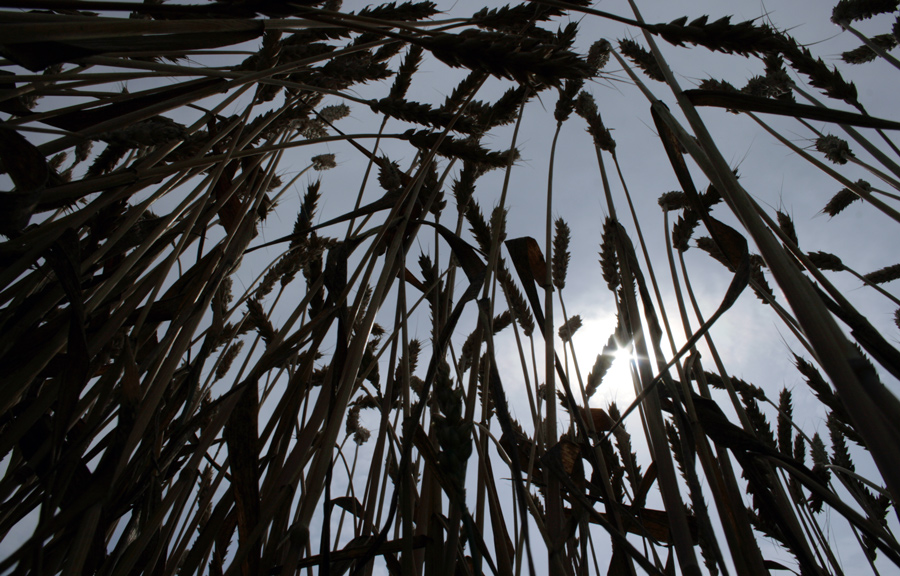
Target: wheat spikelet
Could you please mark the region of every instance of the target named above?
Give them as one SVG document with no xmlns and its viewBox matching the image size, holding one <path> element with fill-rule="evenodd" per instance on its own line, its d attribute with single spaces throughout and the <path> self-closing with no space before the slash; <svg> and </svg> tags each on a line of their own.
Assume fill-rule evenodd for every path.
<svg viewBox="0 0 900 576">
<path fill-rule="evenodd" d="M 478 122 L 486 129 L 507 125 L 515 121 L 518 115 L 518 111 L 526 95 L 533 95 L 534 91 L 530 90 L 524 86 L 517 86 L 507 90 L 494 104 L 481 111 L 473 111 L 474 115 L 478 118 Z"/>
<path fill-rule="evenodd" d="M 849 64 L 860 64 L 870 62 L 876 59 L 877 53 L 867 45 L 863 45 L 855 49 L 843 52 L 840 59 Z M 871 38 L 872 42 L 886 51 L 890 50 L 897 46 L 898 42 L 893 34 L 881 34 Z"/>
<path fill-rule="evenodd" d="M 838 24 L 867 19 L 879 14 L 892 12 L 896 11 L 900 3 L 896 0 L 840 0 L 834 8 L 832 14 L 831 18 L 834 23 Z"/>
<path fill-rule="evenodd" d="M 746 413 L 757 434 L 757 437 L 770 448 L 777 449 L 776 438 L 764 413 L 760 410 L 759 405 L 755 398 L 747 396 L 742 398 Z"/>
<path fill-rule="evenodd" d="M 847 142 L 842 139 L 832 135 L 827 135 L 818 138 L 816 141 L 816 148 L 819 152 L 823 153 L 826 158 L 835 164 L 842 165 L 847 163 L 849 158 L 855 157 L 851 151 Z"/>
<path fill-rule="evenodd" d="M 123 145 L 110 143 L 96 158 L 87 171 L 87 176 L 92 177 L 97 176 L 111 172 L 119 162 L 128 152 L 128 148 Z"/>
<path fill-rule="evenodd" d="M 584 83 L 583 79 L 570 79 L 565 81 L 562 88 L 559 89 L 559 98 L 555 107 L 554 116 L 559 124 L 563 123 L 570 115 L 573 110 L 576 98 Z"/>
<path fill-rule="evenodd" d="M 619 50 L 644 72 L 651 79 L 661 82 L 665 82 L 665 77 L 661 69 L 652 54 L 639 45 L 637 42 L 629 39 L 621 39 L 619 42 Z"/>
<path fill-rule="evenodd" d="M 763 389 L 733 376 L 729 378 L 735 390 L 743 397 L 751 397 L 757 400 L 763 401 L 767 398 Z M 709 384 L 715 388 L 723 390 L 726 389 L 725 382 L 719 374 L 711 372 L 704 373 Z"/>
<path fill-rule="evenodd" d="M 691 247 L 689 243 L 692 237 L 694 231 L 699 224 L 700 220 L 699 215 L 691 209 L 685 209 L 682 215 L 678 218 L 673 226 L 672 233 L 672 243 L 675 248 L 681 252 L 687 251 Z"/>
<path fill-rule="evenodd" d="M 502 244 L 506 238 L 506 218 L 508 213 L 507 209 L 501 206 L 497 206 L 492 210 L 490 222 L 490 229 L 492 236 L 497 236 L 499 244 Z"/>
<path fill-rule="evenodd" d="M 390 91 L 388 98 L 392 100 L 403 100 L 411 84 L 412 78 L 421 63 L 424 50 L 419 46 L 414 45 L 409 48 L 408 53 L 399 67 Z"/>
<path fill-rule="evenodd" d="M 764 58 L 765 68 L 765 96 L 793 102 L 793 81 L 786 71 L 783 58 L 776 52 L 771 52 L 766 54 Z"/>
<path fill-rule="evenodd" d="M 240 352 L 244 344 L 244 340 L 238 340 L 227 347 L 223 352 L 215 373 L 214 381 L 221 380 L 228 372 L 233 362 Z"/>
<path fill-rule="evenodd" d="M 658 204 L 664 212 L 679 210 L 685 208 L 687 205 L 687 197 L 682 191 L 670 191 L 662 194 L 658 199 Z"/>
<path fill-rule="evenodd" d="M 602 380 L 612 365 L 615 359 L 615 353 L 619 347 L 615 335 L 611 335 L 601 352 L 597 357 L 593 366 L 586 380 L 585 389 L 588 398 L 592 397 L 602 382 Z"/>
<path fill-rule="evenodd" d="M 825 445 L 818 433 L 813 436 L 810 448 L 810 455 L 813 462 L 812 471 L 824 485 L 830 480 L 831 473 L 829 466 L 830 464 Z M 821 512 L 823 501 L 820 496 L 813 494 L 809 498 L 809 503 L 812 509 L 816 512 Z"/>
<path fill-rule="evenodd" d="M 604 223 L 601 246 L 600 257 L 600 261 L 603 277 L 607 284 L 610 290 L 614 292 L 619 285 L 620 281 L 618 260 L 616 248 L 616 238 L 618 222 L 614 221 L 611 217 L 607 217 Z"/>
<path fill-rule="evenodd" d="M 590 74 L 585 62 L 561 46 L 547 43 L 531 38 L 521 38 L 501 33 L 470 29 L 458 34 L 439 33 L 429 37 L 420 37 L 409 40 L 426 48 L 437 58 L 450 67 L 464 67 L 474 70 L 481 70 L 496 77 L 511 79 L 526 85 L 537 83 L 556 86 L 564 79 L 584 78 Z"/>
<path fill-rule="evenodd" d="M 465 215 L 466 219 L 469 223 L 471 231 L 477 242 L 480 249 L 485 253 L 489 253 L 492 242 L 492 236 L 491 229 L 487 222 L 485 221 L 479 205 L 472 200 Z"/>
<path fill-rule="evenodd" d="M 733 92 L 741 92 L 747 89 L 747 87 L 741 90 L 739 90 L 734 86 L 728 82 L 715 79 L 705 79 L 699 83 L 698 87 L 702 90 Z M 726 111 L 733 114 L 740 114 L 742 111 L 731 108 L 726 108 Z"/>
<path fill-rule="evenodd" d="M 248 320 L 251 326 L 257 330 L 260 335 L 267 344 L 274 340 L 276 332 L 273 325 L 266 314 L 260 301 L 253 299 L 247 300 L 248 316 Z"/>
<path fill-rule="evenodd" d="M 447 128 L 454 119 L 453 130 L 467 134 L 477 133 L 482 129 L 468 117 L 457 117 L 453 113 L 441 110 L 435 110 L 429 105 L 389 97 L 376 101 L 370 101 L 369 105 L 373 111 L 384 114 L 390 117 L 417 124 L 439 128 Z"/>
<path fill-rule="evenodd" d="M 840 213 L 852 203 L 861 199 L 859 195 L 855 193 L 848 188 L 842 188 L 826 205 L 822 211 L 832 217 Z M 867 182 L 863 180 L 859 180 L 856 185 L 867 192 L 871 189 L 871 185 Z"/>
<path fill-rule="evenodd" d="M 311 158 L 313 169 L 320 171 L 328 170 L 336 167 L 335 154 L 321 154 Z"/>
<path fill-rule="evenodd" d="M 821 270 L 840 271 L 846 270 L 840 258 L 833 254 L 818 251 L 808 253 L 807 256 L 814 265 Z"/>
<path fill-rule="evenodd" d="M 437 153 L 447 158 L 456 158 L 493 168 L 506 167 L 510 160 L 514 161 L 519 158 L 518 150 L 513 149 L 503 152 L 488 151 L 472 140 L 460 140 L 447 136 L 438 144 L 439 135 L 431 132 L 410 130 L 403 134 L 404 138 L 419 149 L 427 151 L 437 147 Z"/>
<path fill-rule="evenodd" d="M 407 21 L 405 22 L 425 20 L 432 17 L 439 13 L 436 4 L 431 1 L 425 1 L 417 2 L 407 1 L 398 5 L 396 1 L 374 6 L 368 6 L 359 11 L 357 15 L 369 18 L 391 21 Z"/>
<path fill-rule="evenodd" d="M 483 173 L 478 164 L 470 162 L 464 162 L 463 167 L 454 181 L 451 188 L 454 197 L 456 201 L 457 211 L 460 215 L 464 215 L 469 209 L 471 200 L 475 190 L 475 182 L 479 176 Z"/>
<path fill-rule="evenodd" d="M 524 297 L 514 281 L 504 262 L 501 260 L 498 266 L 497 277 L 511 309 L 525 336 L 528 337 L 533 333 L 535 326 L 533 317 L 530 309 Z"/>
<path fill-rule="evenodd" d="M 799 242 L 793 222 L 790 216 L 786 213 L 780 210 L 776 212 L 778 226 L 791 240 L 795 245 L 799 245 Z"/>
<path fill-rule="evenodd" d="M 564 288 L 568 266 L 570 261 L 570 254 L 568 249 L 570 238 L 570 230 L 568 226 L 562 218 L 558 218 L 555 222 L 555 234 L 553 244 L 552 273 L 553 283 L 560 291 Z"/>
<path fill-rule="evenodd" d="M 900 278 L 900 264 L 896 264 L 894 265 L 888 266 L 864 275 L 864 278 L 870 282 L 877 284 L 887 283 Z"/>
<path fill-rule="evenodd" d="M 852 82 L 846 82 L 836 68 L 830 69 L 821 59 L 813 58 L 808 49 L 800 46 L 792 39 L 787 39 L 781 46 L 780 51 L 795 70 L 808 77 L 811 85 L 822 90 L 830 97 L 844 101 L 861 110 L 856 87 Z"/>
<path fill-rule="evenodd" d="M 475 365 L 474 361 L 479 351 L 476 345 L 480 347 L 482 341 L 480 331 L 477 330 L 469 334 L 463 345 L 460 353 L 459 366 L 460 371 L 464 371 Z M 509 326 L 512 322 L 512 315 L 508 309 L 502 313 L 494 317 L 492 324 L 493 335 L 496 335 Z M 476 343 L 476 335 L 478 338 Z"/>
<path fill-rule="evenodd" d="M 777 441 L 778 449 L 785 455 L 790 457 L 794 448 L 792 424 L 793 418 L 793 408 L 791 392 L 785 386 L 779 394 L 779 412 L 777 418 Z"/>
<path fill-rule="evenodd" d="M 628 432 L 623 422 L 612 431 L 616 439 L 616 444 L 628 479 L 633 491 L 637 492 L 643 479 L 641 467 L 637 462 L 637 455 L 633 450 L 631 442 L 631 436 Z M 615 402 L 612 402 L 608 408 L 609 418 L 614 422 L 619 422 L 622 417 Z"/>
<path fill-rule="evenodd" d="M 569 342 L 574 334 L 582 325 L 582 320 L 579 314 L 568 319 L 563 325 L 559 327 L 558 332 L 560 339 L 564 342 Z"/>
<path fill-rule="evenodd" d="M 793 452 L 792 457 L 800 463 L 805 465 L 806 451 L 806 442 L 803 435 L 797 434 L 794 439 Z"/>
<path fill-rule="evenodd" d="M 727 16 L 710 23 L 707 16 L 702 16 L 687 24 L 687 17 L 682 17 L 667 24 L 646 25 L 647 30 L 659 35 L 674 45 L 682 46 L 686 43 L 702 46 L 710 50 L 728 53 L 735 53 L 745 56 L 764 53 L 777 49 L 782 42 L 781 36 L 766 24 L 758 25 L 749 20 L 732 25 L 731 18 Z"/>
<path fill-rule="evenodd" d="M 597 76 L 602 69 L 606 66 L 610 58 L 612 47 L 608 40 L 602 39 L 593 43 L 589 49 L 586 61 L 592 72 L 591 76 Z"/>
<path fill-rule="evenodd" d="M 471 18 L 473 24 L 481 27 L 499 29 L 514 29 L 519 28 L 523 25 L 547 20 L 553 17 L 561 15 L 565 12 L 558 8 L 537 4 L 528 3 L 514 6 L 507 5 L 500 8 L 484 8 L 475 13 Z M 576 0 L 569 3 L 575 6 L 586 6 L 591 3 L 584 0 Z"/>
<path fill-rule="evenodd" d="M 605 151 L 612 152 L 615 150 L 616 144 L 612 138 L 609 130 L 604 126 L 597 106 L 592 96 L 586 92 L 581 92 L 575 102 L 574 111 L 588 122 L 588 132 L 591 134 L 596 146 Z"/>
</svg>

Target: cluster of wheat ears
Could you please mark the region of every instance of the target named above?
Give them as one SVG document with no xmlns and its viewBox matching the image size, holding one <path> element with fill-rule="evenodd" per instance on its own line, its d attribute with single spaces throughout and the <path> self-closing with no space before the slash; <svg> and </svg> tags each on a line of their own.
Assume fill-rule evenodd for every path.
<svg viewBox="0 0 900 576">
<path fill-rule="evenodd" d="M 764 574 L 786 570 L 805 575 L 897 572 L 900 546 L 893 533 L 900 490 L 900 403 L 880 379 L 900 377 L 896 334 L 881 334 L 829 279 L 852 273 L 891 315 L 900 304 L 882 285 L 900 276 L 900 265 L 860 275 L 831 253 L 802 251 L 789 215 L 760 206 L 742 186 L 697 111 L 718 106 L 751 118 L 803 161 L 841 184 L 825 211 L 834 216 L 854 201 L 899 223 L 900 151 L 892 142 L 900 123 L 867 114 L 852 83 L 783 31 L 760 21 L 700 18 L 648 24 L 631 0 L 616 14 L 595 10 L 587 0 L 534 0 L 449 19 L 433 2 L 394 2 L 350 12 L 337 0 L 226 0 L 199 4 L 89 0 L 12 0 L 0 12 L 0 235 L 0 529 L 2 574 L 417 574 Z M 571 361 L 581 317 L 568 314 L 562 300 L 569 263 L 570 226 L 554 217 L 552 177 L 559 127 L 578 122 L 593 138 L 606 220 L 599 243 L 600 264 L 619 322 L 585 376 Z M 709 332 L 748 287 L 797 342 L 793 361 L 828 420 L 825 437 L 794 422 L 791 390 L 773 391 L 732 377 Z M 648 119 L 681 189 L 660 197 L 661 213 L 636 214 L 617 157 L 616 144 L 585 84 L 612 70 L 647 97 Z M 545 237 L 506 238 L 508 177 L 520 166 L 517 137 L 525 108 L 554 107 L 557 130 L 550 153 Z M 657 43 L 764 61 L 765 71 L 741 88 L 714 79 L 683 91 Z M 842 56 L 848 64 L 887 60 L 900 35 L 900 18 L 886 34 L 868 37 L 854 28 L 861 19 L 894 17 L 898 0 L 840 0 L 831 18 L 862 45 Z M 359 197 L 335 218 L 320 217 L 322 203 L 336 143 L 353 146 Z M 724 264 L 729 284 L 720 301 L 701 310 L 683 257 L 693 245 Z M 590 406 L 619 348 L 630 348 L 636 400 L 628 406 Z M 464 71 L 460 84 L 439 104 L 406 98 L 422 62 Z M 576 21 L 611 22 L 634 33 L 622 41 L 597 40 L 586 55 L 576 53 Z M 306 189 L 290 235 L 263 240 L 267 217 L 297 189 Z M 663 219 L 667 230 L 663 260 L 652 262 L 639 224 Z M 384 117 L 380 128 L 349 135 L 339 125 L 357 107 Z M 504 183 L 496 206 L 480 203 L 475 184 L 490 171 Z M 787 116 L 816 143 L 809 150 L 766 122 Z M 287 178 L 278 161 L 302 146 L 311 165 Z M 518 350 L 520 373 L 497 369 L 500 338 Z M 506 83 L 503 96 L 485 102 L 478 92 L 489 81 Z M 842 175 L 845 163 L 870 171 L 873 184 Z M 849 541 L 857 548 L 862 565 L 842 566 Z M 384 153 L 386 143 L 406 150 L 404 166 Z M 355 85 L 385 86 L 379 97 L 361 97 Z M 513 137 L 507 148 L 489 137 L 500 127 Z M 523 397 L 518 411 L 510 411 L 510 394 Z M 852 458 L 871 463 L 860 475 Z M 635 449 L 628 428 L 642 430 Z M 848 535 L 835 550 L 834 530 Z"/>
</svg>

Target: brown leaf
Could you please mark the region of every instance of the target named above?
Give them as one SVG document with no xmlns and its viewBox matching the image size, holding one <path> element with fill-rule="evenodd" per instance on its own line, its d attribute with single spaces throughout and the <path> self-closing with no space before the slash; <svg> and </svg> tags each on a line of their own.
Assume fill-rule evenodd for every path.
<svg viewBox="0 0 900 576">
<path fill-rule="evenodd" d="M 611 431 L 615 422 L 609 416 L 606 411 L 600 408 L 591 408 L 589 409 L 583 409 L 585 419 L 587 419 L 589 413 L 594 425 L 595 430 L 598 432 L 604 431 L 602 432 Z"/>
<path fill-rule="evenodd" d="M 648 536 L 664 544 L 670 544 L 672 540 L 669 527 L 668 513 L 664 511 L 648 509 L 637 510 L 631 506 L 623 505 L 621 508 L 624 527 L 627 532 L 642 536 Z M 692 544 L 696 545 L 699 541 L 697 523 L 694 518 L 689 517 L 688 522 Z M 592 516 L 590 519 L 592 523 L 599 523 Z M 600 513 L 604 517 L 609 517 L 605 514 Z"/>
<path fill-rule="evenodd" d="M 224 427 L 224 438 L 228 447 L 229 463 L 232 473 L 232 488 L 236 506 L 239 537 L 240 544 L 244 546 L 259 521 L 260 511 L 258 444 L 258 420 L 259 402 L 257 386 L 255 384 L 246 387 Z M 258 574 L 261 546 L 258 540 L 251 545 L 242 567 L 243 576 Z"/>
</svg>

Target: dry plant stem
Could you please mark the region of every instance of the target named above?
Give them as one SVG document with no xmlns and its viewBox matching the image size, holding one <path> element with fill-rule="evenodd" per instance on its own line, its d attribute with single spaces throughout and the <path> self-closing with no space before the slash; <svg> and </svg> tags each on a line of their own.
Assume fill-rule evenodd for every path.
<svg viewBox="0 0 900 576">
<path fill-rule="evenodd" d="M 612 515 L 613 521 L 612 526 L 621 534 L 625 533 L 624 525 L 618 507 L 614 504 L 613 491 L 606 461 L 601 451 L 599 443 L 595 443 L 594 451 L 600 464 L 600 471 L 602 483 L 606 499 L 610 503 L 607 507 L 608 513 Z M 615 206 L 601 148 L 595 144 L 595 151 L 601 176 L 604 196 L 610 217 L 614 222 L 618 222 Z M 626 418 L 635 405 L 639 408 L 641 415 L 641 422 L 645 438 L 651 443 L 651 434 L 644 404 L 636 400 L 630 408 L 621 417 L 621 421 Z M 640 381 L 637 372 L 633 369 L 630 371 L 635 388 L 635 392 L 641 399 Z M 617 233 L 616 242 L 616 254 L 623 254 L 622 245 L 622 240 Z M 616 298 L 617 312 L 621 315 L 625 312 L 620 308 L 625 305 Z M 629 572 L 634 574 L 634 565 L 629 556 L 627 564 Z M 608 440 L 612 431 L 609 431 L 602 440 Z M 639 324 L 640 318 L 633 319 Z M 652 443 L 649 448 L 653 455 Z M 629 282 L 622 282 L 626 285 L 630 285 Z M 630 326 L 628 334 L 632 334 Z M 655 549 L 651 549 L 655 555 Z"/>
<path fill-rule="evenodd" d="M 708 174 L 731 208 L 755 242 L 817 353 L 819 362 L 846 403 L 847 408 L 858 430 L 865 439 L 895 501 L 900 501 L 900 475 L 893 464 L 900 461 L 900 412 L 896 398 L 874 379 L 874 375 L 866 372 L 862 360 L 840 331 L 829 313 L 809 284 L 802 276 L 758 216 L 747 193 L 739 184 L 715 145 L 696 110 L 683 95 L 674 76 L 663 59 L 651 35 L 645 33 L 645 37 L 664 72 L 668 83 L 703 147 L 705 154 L 696 148 L 688 148 L 692 156 L 707 156 L 712 164 L 712 173 Z M 640 19 L 636 6 L 632 4 L 636 16 Z"/>
<path fill-rule="evenodd" d="M 612 154 L 629 206 L 654 290 L 673 355 L 678 353 L 673 335 L 646 247 L 633 203 L 614 152 Z M 714 479 L 717 489 L 713 491 L 718 503 L 717 509 L 722 511 L 724 502 L 720 495 L 724 481 L 706 440 L 702 436 L 697 439 L 697 446 L 703 467 L 708 477 Z M 674 364 L 681 380 L 685 401 L 685 406 L 691 425 L 697 425 L 697 415 L 691 399 L 691 389 L 689 381 L 679 361 Z M 663 353 L 659 346 L 660 333 L 653 336 L 654 350 L 661 375 L 665 375 L 667 370 L 663 365 Z M 672 268 L 674 282 L 680 308 L 684 319 L 686 333 L 689 324 L 685 315 L 677 280 L 677 276 Z M 714 549 L 718 561 L 723 564 L 722 555 L 717 542 L 713 540 L 710 544 Z M 696 512 L 709 527 L 710 521 L 706 510 Z M 734 520 L 734 515 L 722 513 L 722 522 L 727 523 Z M 736 493 L 737 484 L 732 475 L 730 479 L 733 487 L 732 495 Z M 690 474 L 696 486 L 696 470 L 690 469 Z M 726 531 L 729 536 L 737 534 L 738 530 Z M 761 563 L 761 558 L 754 562 L 758 567 Z M 671 246 L 669 246 L 669 257 L 671 266 Z M 666 241 L 668 246 L 670 239 L 666 232 Z M 735 502 L 733 497 L 729 504 L 733 506 Z M 731 537 L 733 550 L 736 543 Z M 737 564 L 742 565 L 740 555 Z M 744 539 L 745 545 L 752 540 Z M 709 342 L 710 337 L 707 331 L 706 337 Z M 746 538 L 753 534 L 744 534 Z M 692 334 L 687 333 L 689 340 Z M 653 325 L 659 324 L 654 320 Z M 706 529 L 711 533 L 711 528 Z M 664 229 L 668 230 L 668 224 Z"/>
<path fill-rule="evenodd" d="M 720 520 L 725 529 L 725 537 L 732 554 L 732 558 L 739 575 L 763 574 L 765 569 L 761 553 L 754 543 L 755 539 L 741 497 L 741 491 L 736 479 L 727 450 L 716 447 L 718 458 L 713 457 L 708 441 L 701 435 L 697 435 L 698 447 L 706 475 L 710 482 Z M 674 261 L 668 222 L 668 211 L 664 211 L 664 227 L 669 265 L 676 297 L 685 335 L 689 340 L 693 334 Z M 724 382 L 728 393 L 745 429 L 752 430 L 752 426 L 740 402 L 714 345 L 711 335 L 707 332 L 705 339 Z M 678 253 L 687 291 L 700 326 L 704 322 L 689 282 L 682 253 Z M 689 388 L 689 375 L 685 372 L 681 376 L 687 392 Z M 709 390 L 704 386 L 698 386 L 703 397 L 709 397 Z M 696 414 L 691 424 L 696 425 Z"/>
<path fill-rule="evenodd" d="M 615 153 L 614 150 L 611 154 L 628 204 L 632 219 L 641 249 L 642 253 L 654 291 L 654 295 L 660 310 L 661 316 L 672 354 L 676 354 L 678 349 L 674 340 L 674 332 L 671 328 L 659 287 L 639 221 L 636 210 Z M 684 380 L 682 364 L 679 360 L 675 365 L 680 378 Z"/>
<path fill-rule="evenodd" d="M 380 143 L 380 136 L 375 141 L 375 142 L 361 182 L 360 187 L 354 207 L 354 211 L 359 209 L 361 205 L 363 196 L 368 180 L 372 168 L 377 154 Z M 350 238 L 355 221 L 355 217 L 349 221 L 347 231 L 345 237 L 345 242 Z M 379 129 L 378 134 L 382 134 L 389 118 L 386 114 Z"/>
<path fill-rule="evenodd" d="M 746 198 L 739 195 L 739 191 L 745 193 L 740 189 L 734 176 L 715 146 L 695 110 L 682 94 L 673 74 L 666 64 L 651 35 L 645 31 L 644 36 L 665 76 L 667 83 L 674 93 L 694 129 L 703 143 L 703 147 L 710 156 L 714 174 L 707 174 L 719 190 L 724 188 L 723 195 L 746 227 L 753 227 L 754 222 L 745 220 L 742 216 L 740 209 L 742 203 L 746 203 Z M 676 539 L 676 548 L 684 571 L 690 573 L 700 573 L 690 542 L 680 542 Z M 653 102 L 654 109 L 665 121 L 670 126 L 678 125 L 665 107 Z M 780 253 L 781 259 L 777 265 L 780 271 L 796 272 L 796 269 L 788 271 L 789 261 Z M 643 22 L 641 15 L 633 0 L 628 0 L 637 20 Z M 673 508 L 675 504 L 674 500 L 666 503 L 666 508 L 673 522 L 679 519 L 673 517 Z M 694 149 L 688 148 L 694 157 L 703 156 L 694 142 L 690 141 Z M 759 245 L 760 241 L 751 228 L 750 231 Z M 762 240 L 768 239 L 771 246 L 773 238 L 769 237 Z M 666 485 L 661 478 L 661 489 Z M 754 217 L 756 213 L 750 212 L 750 219 Z M 664 501 L 667 493 L 663 491 Z M 799 540 L 805 546 L 805 540 Z M 765 233 L 765 229 L 757 225 Z M 764 257 L 768 253 L 764 250 Z M 681 143 L 687 147 L 686 143 Z M 774 249 L 778 249 L 777 244 Z"/>
<path fill-rule="evenodd" d="M 716 446 L 717 463 L 721 468 L 724 485 L 719 487 L 723 499 L 727 501 L 720 513 L 728 519 L 722 523 L 733 528 L 733 533 L 726 530 L 726 537 L 730 536 L 729 545 L 733 553 L 746 562 L 738 567 L 743 573 L 756 574 L 765 569 L 760 549 L 755 543 L 751 524 L 741 498 L 742 491 L 738 485 L 731 458 L 727 448 Z M 731 401 L 733 407 L 741 422 L 743 428 L 750 433 L 756 435 L 755 430 L 738 396 L 711 335 L 707 333 L 704 337 L 720 376 Z M 693 290 L 683 257 L 680 253 L 680 262 L 686 288 L 694 313 L 701 324 L 705 323 Z M 709 390 L 702 390 L 704 396 L 709 397 Z M 698 374 L 703 377 L 702 371 Z"/>
<path fill-rule="evenodd" d="M 412 543 L 413 531 L 412 527 L 414 500 L 417 495 L 415 491 L 414 482 L 410 472 L 405 473 L 401 470 L 401 482 L 398 488 L 400 491 L 403 550 L 401 556 L 401 560 L 404 573 L 411 574 L 417 573 Z M 401 275 L 398 285 L 398 298 L 397 305 L 400 312 L 400 327 L 402 352 L 400 367 L 402 378 L 404 406 L 405 416 L 409 417 L 409 398 L 410 380 L 408 322 L 408 313 L 406 302 L 405 280 Z M 406 263 L 405 252 L 398 255 L 400 262 L 400 270 L 406 269 Z M 404 442 L 411 442 L 411 438 L 404 438 Z M 455 545 L 452 549 L 455 558 Z"/>
<path fill-rule="evenodd" d="M 556 443 L 558 435 L 556 405 L 555 339 L 552 269 L 550 264 L 553 260 L 552 249 L 552 184 L 556 145 L 562 124 L 558 123 L 552 142 L 549 161 L 545 233 L 545 251 L 546 275 L 544 279 L 544 335 L 545 345 L 544 366 L 545 388 L 547 392 L 546 412 L 544 426 L 548 448 Z M 546 507 L 548 532 L 551 538 L 546 544 L 548 549 L 549 561 L 548 570 L 554 571 L 558 564 L 562 564 L 563 544 L 554 536 L 561 533 L 562 521 L 562 499 L 559 481 L 545 470 L 545 481 L 547 485 L 547 494 Z"/>
<path fill-rule="evenodd" d="M 207 191 L 200 199 L 188 220 L 188 230 L 192 230 L 201 214 L 201 208 L 206 204 L 228 162 L 224 162 L 216 167 Z M 165 275 L 169 272 L 173 263 L 178 259 L 183 252 L 188 241 L 192 238 L 192 234 L 184 234 L 180 240 L 179 245 L 173 250 L 166 263 L 162 264 Z M 131 336 L 136 339 L 150 310 L 150 306 L 146 306 L 136 322 Z M 163 285 L 157 285 L 151 293 L 150 301 L 155 302 Z M 247 118 L 252 110 L 252 106 L 248 106 L 241 120 L 241 124 L 245 125 Z M 229 193 L 229 197 L 236 192 L 239 183 L 235 183 Z M 229 153 L 233 151 L 235 147 L 230 147 Z M 237 137 L 233 142 L 237 145 Z M 272 160 L 277 163 L 277 158 Z"/>
<path fill-rule="evenodd" d="M 339 382 L 333 409 L 345 410 L 353 390 L 353 381 L 357 372 L 379 307 L 398 272 L 399 261 L 398 256 L 404 234 L 398 233 L 394 237 L 385 255 L 385 261 L 378 281 L 373 291 L 370 305 L 364 318 L 358 322 L 356 335 L 352 338 L 347 351 L 347 362 L 343 368 L 343 381 Z M 321 482 L 317 481 L 313 486 L 307 486 L 307 499 L 301 502 L 298 514 L 300 525 L 306 528 L 308 538 L 308 527 L 322 490 Z M 311 473 L 306 478 L 319 479 L 324 478 L 324 469 L 332 457 L 319 450 L 313 458 Z M 323 434 L 322 446 L 333 446 L 341 422 L 334 422 Z M 419 175 L 414 182 L 410 194 L 417 195 L 423 182 L 424 171 L 420 171 Z M 273 498 L 265 514 L 260 518 L 263 522 L 273 511 L 273 505 L 277 504 L 277 498 Z M 404 221 L 408 223 L 409 213 L 415 203 L 410 201 Z M 433 149 L 426 158 L 424 164 L 431 162 L 434 154 Z M 406 439 L 406 446 L 410 445 L 411 439 Z M 440 139 L 446 138 L 446 129 Z M 301 469 L 292 474 L 300 474 Z M 404 459 L 409 457 L 404 453 Z"/>
</svg>

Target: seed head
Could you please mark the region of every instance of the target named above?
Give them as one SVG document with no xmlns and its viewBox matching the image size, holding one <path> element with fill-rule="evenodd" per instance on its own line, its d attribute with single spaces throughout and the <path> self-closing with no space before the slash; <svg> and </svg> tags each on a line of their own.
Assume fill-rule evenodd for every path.
<svg viewBox="0 0 900 576">
<path fill-rule="evenodd" d="M 847 163 L 847 158 L 854 156 L 849 147 L 848 143 L 842 139 L 832 135 L 826 135 L 817 139 L 816 144 L 817 150 L 823 153 L 827 159 L 837 164 L 842 165 Z"/>
<path fill-rule="evenodd" d="M 589 50 L 587 58 L 587 63 L 591 70 L 593 76 L 596 76 L 606 65 L 609 61 L 612 48 L 611 44 L 605 39 L 601 39 L 592 44 Z"/>
<path fill-rule="evenodd" d="M 324 154 L 312 157 L 311 161 L 314 169 L 318 171 L 325 171 L 336 167 L 335 154 Z"/>
</svg>

